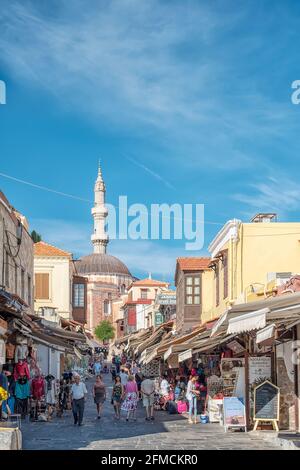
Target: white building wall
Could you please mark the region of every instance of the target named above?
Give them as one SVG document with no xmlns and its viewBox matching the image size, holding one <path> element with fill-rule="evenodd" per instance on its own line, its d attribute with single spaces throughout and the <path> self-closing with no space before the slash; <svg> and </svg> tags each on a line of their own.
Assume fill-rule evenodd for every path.
<svg viewBox="0 0 300 470">
<path fill-rule="evenodd" d="M 71 284 L 72 277 L 71 262 L 69 258 L 65 257 L 34 257 L 34 273 L 49 273 L 49 299 L 39 299 L 35 300 L 34 307 L 36 312 L 41 307 L 50 307 L 57 308 L 57 313 L 62 317 L 68 319 L 72 318 L 72 295 L 71 290 L 72 282 Z"/>
</svg>

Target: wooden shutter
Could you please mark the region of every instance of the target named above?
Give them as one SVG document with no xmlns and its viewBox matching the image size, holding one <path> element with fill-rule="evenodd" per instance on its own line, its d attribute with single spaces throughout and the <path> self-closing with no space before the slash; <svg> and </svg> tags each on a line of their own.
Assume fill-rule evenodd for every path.
<svg viewBox="0 0 300 470">
<path fill-rule="evenodd" d="M 35 276 L 35 298 L 38 299 L 49 299 L 49 274 L 47 273 L 36 273 Z"/>
</svg>

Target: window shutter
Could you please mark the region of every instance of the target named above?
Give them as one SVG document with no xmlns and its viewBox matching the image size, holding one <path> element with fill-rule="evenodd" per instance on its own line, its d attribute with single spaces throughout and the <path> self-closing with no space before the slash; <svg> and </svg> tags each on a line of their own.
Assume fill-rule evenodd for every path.
<svg viewBox="0 0 300 470">
<path fill-rule="evenodd" d="M 38 299 L 49 299 L 49 274 L 47 273 L 36 273 L 35 276 L 35 298 Z"/>
</svg>

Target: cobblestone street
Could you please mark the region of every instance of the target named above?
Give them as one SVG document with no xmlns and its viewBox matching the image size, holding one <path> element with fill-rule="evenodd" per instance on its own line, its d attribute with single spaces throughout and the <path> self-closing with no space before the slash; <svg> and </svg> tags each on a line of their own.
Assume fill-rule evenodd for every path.
<svg viewBox="0 0 300 470">
<path fill-rule="evenodd" d="M 113 408 L 110 403 L 111 384 L 109 375 L 105 378 L 108 388 L 108 398 L 104 406 L 103 417 L 99 420 L 95 419 L 96 415 L 95 405 L 91 396 L 91 391 L 93 380 L 88 380 L 87 385 L 89 395 L 86 405 L 83 427 L 73 426 L 73 418 L 70 411 L 65 413 L 65 417 L 61 419 L 55 417 L 51 423 L 24 423 L 22 427 L 23 435 L 23 449 L 32 449 L 58 450 L 67 449 L 126 450 L 131 449 L 154 450 L 175 450 L 220 449 L 248 449 L 252 450 L 277 449 L 273 445 L 263 440 L 258 436 L 239 432 L 231 432 L 225 433 L 218 424 L 199 425 L 189 425 L 186 418 L 176 415 L 170 415 L 164 412 L 156 412 L 154 423 L 146 422 L 144 418 L 144 412 L 139 403 L 137 422 L 126 422 L 124 418 L 119 422 L 114 420 Z"/>
</svg>

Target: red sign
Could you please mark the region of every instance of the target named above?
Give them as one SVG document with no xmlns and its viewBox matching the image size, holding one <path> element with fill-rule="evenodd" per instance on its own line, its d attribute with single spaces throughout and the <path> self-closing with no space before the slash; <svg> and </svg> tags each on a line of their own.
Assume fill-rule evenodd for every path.
<svg viewBox="0 0 300 470">
<path fill-rule="evenodd" d="M 136 326 L 136 308 L 134 307 L 129 307 L 128 310 L 128 326 Z"/>
</svg>

